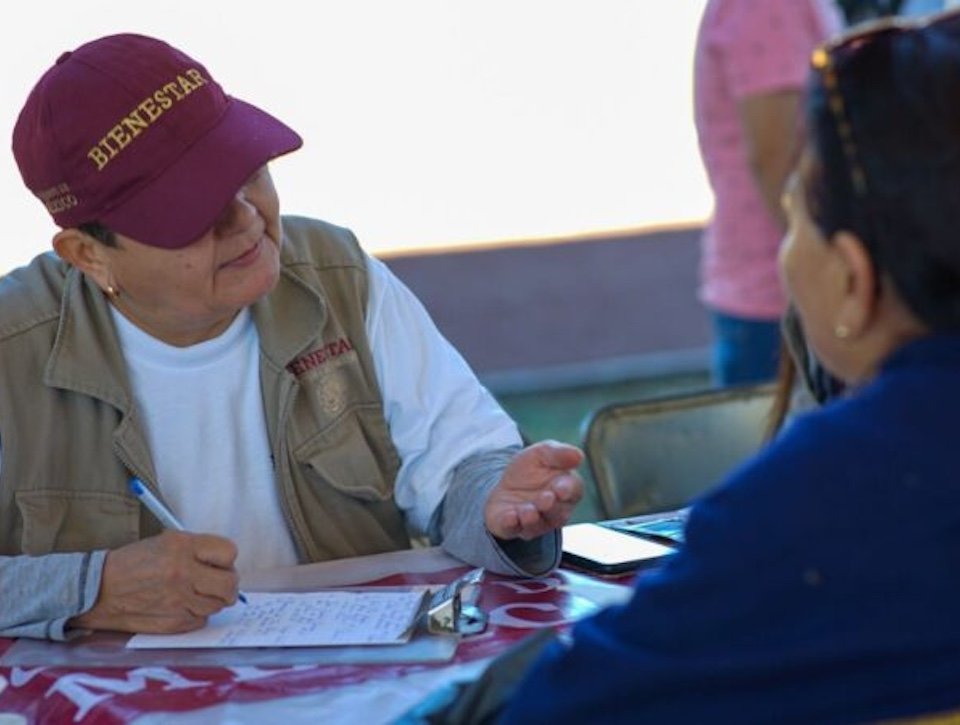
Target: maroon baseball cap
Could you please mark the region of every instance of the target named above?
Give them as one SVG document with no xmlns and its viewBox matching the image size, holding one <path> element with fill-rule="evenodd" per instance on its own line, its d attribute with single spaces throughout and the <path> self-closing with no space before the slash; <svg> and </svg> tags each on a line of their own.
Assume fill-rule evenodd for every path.
<svg viewBox="0 0 960 725">
<path fill-rule="evenodd" d="M 243 183 L 268 161 L 302 146 L 300 135 L 269 114 L 224 92 L 202 65 L 161 40 L 134 34 L 119 34 L 100 38 L 62 55 L 33 88 L 19 116 L 13 132 L 13 151 L 25 185 L 42 201 L 59 227 L 67 228 L 97 221 L 117 232 L 158 248 L 174 249 L 185 246 L 206 233 Z"/>
</svg>

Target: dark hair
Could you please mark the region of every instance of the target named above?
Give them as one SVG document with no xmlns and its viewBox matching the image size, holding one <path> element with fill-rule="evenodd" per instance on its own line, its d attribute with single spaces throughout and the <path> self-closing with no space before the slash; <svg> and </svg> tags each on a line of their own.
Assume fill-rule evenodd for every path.
<svg viewBox="0 0 960 725">
<path fill-rule="evenodd" d="M 117 242 L 116 233 L 112 230 L 99 222 L 91 222 L 80 224 L 77 228 L 82 232 L 90 236 L 109 247 L 117 247 Z"/>
<path fill-rule="evenodd" d="M 876 31 L 857 40 L 847 40 L 829 52 L 837 86 L 829 88 L 825 70 L 812 69 L 809 87 L 807 117 L 811 163 L 804 180 L 810 214 L 827 240 L 839 230 L 851 231 L 862 239 L 878 273 L 891 281 L 910 310 L 929 327 L 936 330 L 960 329 L 960 15 L 924 26 Z M 840 136 L 844 121 L 850 126 L 847 137 Z M 856 176 L 862 172 L 863 186 L 857 186 Z"/>
<path fill-rule="evenodd" d="M 791 408 L 797 375 L 797 366 L 786 343 L 781 336 L 777 373 L 775 380 L 774 396 L 768 416 L 765 434 L 766 441 L 772 439 L 783 426 L 786 420 Z"/>
</svg>

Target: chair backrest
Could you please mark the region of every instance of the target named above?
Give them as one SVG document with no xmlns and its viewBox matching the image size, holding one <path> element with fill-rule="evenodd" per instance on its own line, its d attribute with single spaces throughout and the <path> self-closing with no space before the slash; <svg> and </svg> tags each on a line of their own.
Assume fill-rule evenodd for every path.
<svg viewBox="0 0 960 725">
<path fill-rule="evenodd" d="M 596 484 L 599 503 L 605 518 L 616 518 L 677 509 L 688 505 L 693 498 L 721 480 L 725 474 L 763 445 L 776 385 L 766 383 L 689 393 L 663 398 L 610 404 L 592 412 L 583 423 L 583 446 L 590 471 Z"/>
</svg>

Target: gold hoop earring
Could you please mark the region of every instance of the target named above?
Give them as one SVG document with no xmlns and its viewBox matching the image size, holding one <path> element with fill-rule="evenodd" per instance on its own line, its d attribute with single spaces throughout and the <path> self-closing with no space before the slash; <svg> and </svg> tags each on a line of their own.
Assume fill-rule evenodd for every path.
<svg viewBox="0 0 960 725">
<path fill-rule="evenodd" d="M 845 324 L 839 323 L 841 324 L 837 324 L 834 330 L 835 337 L 842 340 L 847 339 L 850 335 L 850 330 Z"/>
</svg>

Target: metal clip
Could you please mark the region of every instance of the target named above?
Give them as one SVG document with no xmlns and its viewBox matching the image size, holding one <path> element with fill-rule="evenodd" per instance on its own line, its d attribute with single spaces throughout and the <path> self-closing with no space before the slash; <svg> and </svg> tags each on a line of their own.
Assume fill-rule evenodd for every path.
<svg viewBox="0 0 960 725">
<path fill-rule="evenodd" d="M 488 617 L 475 603 L 479 592 L 479 585 L 483 578 L 484 568 L 477 568 L 463 575 L 432 595 L 427 604 L 423 617 L 427 631 L 433 634 L 474 634 L 482 632 L 486 628 Z"/>
</svg>

